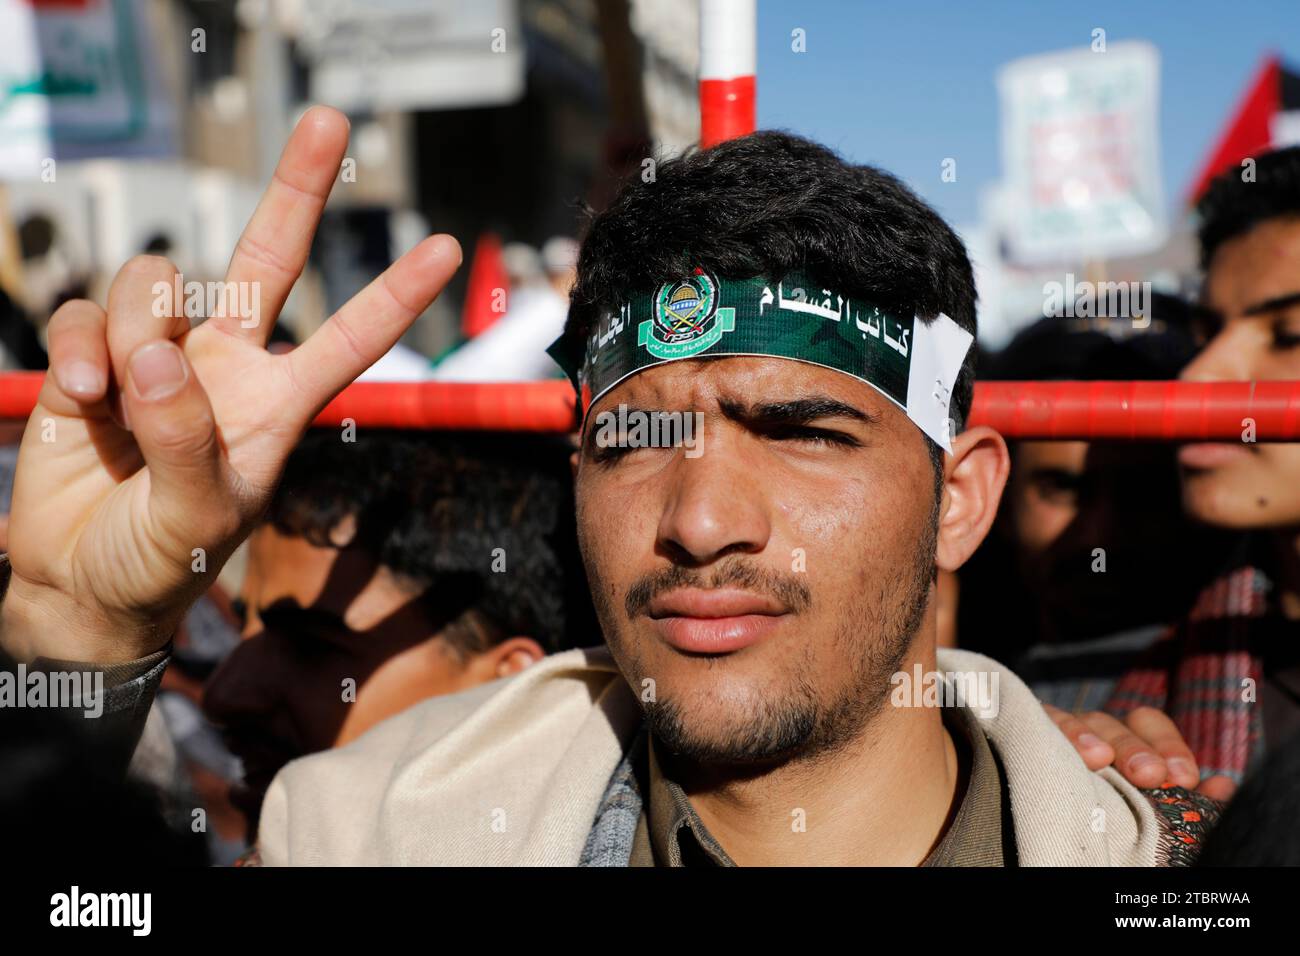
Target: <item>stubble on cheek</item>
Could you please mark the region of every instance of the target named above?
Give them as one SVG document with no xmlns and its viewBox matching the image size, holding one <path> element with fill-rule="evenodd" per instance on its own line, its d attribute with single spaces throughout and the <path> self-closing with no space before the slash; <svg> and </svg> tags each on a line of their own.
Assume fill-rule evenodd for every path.
<svg viewBox="0 0 1300 956">
<path fill-rule="evenodd" d="M 577 530 L 579 547 L 587 577 L 594 608 L 603 637 L 625 678 L 635 691 L 640 669 L 634 649 L 630 649 L 622 612 L 623 598 L 615 582 L 617 571 L 603 574 L 601 568 L 609 568 L 618 557 L 615 547 L 620 544 L 625 546 L 635 539 L 630 529 L 620 527 L 611 509 L 593 507 L 588 496 L 596 492 L 589 490 L 579 494 L 577 501 Z"/>
<path fill-rule="evenodd" d="M 674 753 L 710 763 L 743 765 L 790 759 L 815 760 L 853 741 L 886 703 L 892 675 L 909 652 L 928 605 L 934 556 L 932 535 L 924 535 L 918 549 L 900 560 L 879 559 L 861 562 L 847 591 L 855 601 L 810 601 L 801 614 L 793 615 L 779 636 L 731 655 L 715 658 L 685 656 L 656 641 L 653 635 L 637 632 L 613 594 L 604 591 L 608 642 L 615 660 L 644 710 L 657 740 Z"/>
</svg>

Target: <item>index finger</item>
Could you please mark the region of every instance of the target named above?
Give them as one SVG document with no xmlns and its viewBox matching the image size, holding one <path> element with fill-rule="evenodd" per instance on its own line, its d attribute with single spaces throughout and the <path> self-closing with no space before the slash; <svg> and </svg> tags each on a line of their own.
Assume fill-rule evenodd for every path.
<svg viewBox="0 0 1300 956">
<path fill-rule="evenodd" d="M 460 246 L 453 237 L 443 234 L 424 239 L 340 308 L 308 340 L 281 358 L 293 391 L 291 414 L 307 423 L 340 391 L 387 352 L 440 293 L 462 261 Z"/>
<path fill-rule="evenodd" d="M 208 319 L 237 335 L 265 345 L 276 318 L 307 261 L 313 237 L 346 149 L 349 125 L 345 116 L 337 110 L 317 105 L 303 115 L 286 143 L 273 177 L 235 247 L 226 275 L 227 293 L 225 300 L 250 306 L 244 316 L 234 309 Z"/>
</svg>

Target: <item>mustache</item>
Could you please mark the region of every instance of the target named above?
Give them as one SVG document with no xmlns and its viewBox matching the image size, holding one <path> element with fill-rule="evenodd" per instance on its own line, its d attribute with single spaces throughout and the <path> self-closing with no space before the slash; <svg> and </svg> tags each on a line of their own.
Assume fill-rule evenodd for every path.
<svg viewBox="0 0 1300 956">
<path fill-rule="evenodd" d="M 737 558 L 726 561 L 707 573 L 678 565 L 673 565 L 640 577 L 630 587 L 625 598 L 625 608 L 628 618 L 632 619 L 645 612 L 651 601 L 661 594 L 684 588 L 714 590 L 726 587 L 735 587 L 774 598 L 793 613 L 802 613 L 812 605 L 811 588 L 797 575 L 779 573 Z"/>
</svg>

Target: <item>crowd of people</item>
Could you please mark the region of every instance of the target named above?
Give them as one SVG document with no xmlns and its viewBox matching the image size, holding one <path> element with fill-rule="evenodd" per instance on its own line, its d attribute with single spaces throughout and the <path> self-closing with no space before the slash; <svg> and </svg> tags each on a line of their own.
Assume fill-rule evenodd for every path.
<svg viewBox="0 0 1300 956">
<path fill-rule="evenodd" d="M 281 374 L 212 338 L 127 318 L 165 261 L 133 261 L 114 281 L 107 312 L 73 297 L 49 321 L 49 374 L 14 469 L 2 645 L 11 665 L 103 672 L 108 703 L 95 728 L 9 709 L 0 743 L 0 825 L 98 852 L 137 849 L 170 863 L 462 863 L 600 865 L 868 864 L 952 866 L 1300 863 L 1300 834 L 1286 809 L 1300 804 L 1300 444 L 1011 441 L 967 419 L 975 380 L 1300 379 L 1300 147 L 1259 156 L 1252 180 L 1229 171 L 1197 207 L 1204 290 L 1197 301 L 1158 295 L 1145 316 L 1042 317 L 993 356 L 968 346 L 949 369 L 941 436 L 907 387 L 909 353 L 887 345 L 932 343 L 972 342 L 977 329 L 972 266 L 955 232 L 898 180 L 793 135 L 761 132 L 661 164 L 653 183 L 634 179 L 585 225 L 582 246 L 549 245 L 542 267 L 515 251 L 511 273 L 572 288 L 557 356 L 581 398 L 572 436 L 305 429 L 315 409 L 390 349 L 460 261 L 444 236 L 417 247 L 307 342 L 266 355 L 289 369 L 301 403 L 267 391 Z M 515 318 L 438 364 L 444 379 L 480 379 L 505 354 L 511 379 L 546 376 L 555 367 L 534 334 L 560 296 L 541 285 Z M 597 443 L 591 416 L 617 406 L 702 414 L 706 452 Z M 328 193 L 330 162 L 346 134 L 330 111 L 312 110 L 291 137 L 283 161 L 300 193 Z M 248 230 L 302 268 L 314 221 L 271 188 Z M 850 309 L 829 318 L 787 294 L 794 276 L 884 319 L 885 346 Z M 939 698 L 973 674 L 994 696 L 914 706 L 899 690 L 913 674 L 940 674 Z M 237 256 L 232 266 L 282 304 L 285 279 Z M 240 348 L 263 349 L 270 327 L 249 331 Z M 46 415 L 66 436 L 38 448 Z M 238 545 L 236 582 L 216 576 Z"/>
</svg>

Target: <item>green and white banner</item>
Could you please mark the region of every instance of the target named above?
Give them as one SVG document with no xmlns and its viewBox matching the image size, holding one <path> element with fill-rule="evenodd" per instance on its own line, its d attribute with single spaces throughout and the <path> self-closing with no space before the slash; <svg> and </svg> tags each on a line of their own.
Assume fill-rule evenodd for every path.
<svg viewBox="0 0 1300 956">
<path fill-rule="evenodd" d="M 763 355 L 807 362 L 844 372 L 872 386 L 901 408 L 934 441 L 950 452 L 950 396 L 973 337 L 943 313 L 928 323 L 916 316 L 896 316 L 865 300 L 855 300 L 811 281 L 807 275 L 795 271 L 776 283 L 764 278 L 724 280 L 698 267 L 691 274 L 662 284 L 652 294 L 636 296 L 598 322 L 581 355 L 571 354 L 563 339 L 548 350 L 575 382 L 584 415 L 609 390 L 636 372 L 673 360 L 726 355 Z"/>
</svg>

